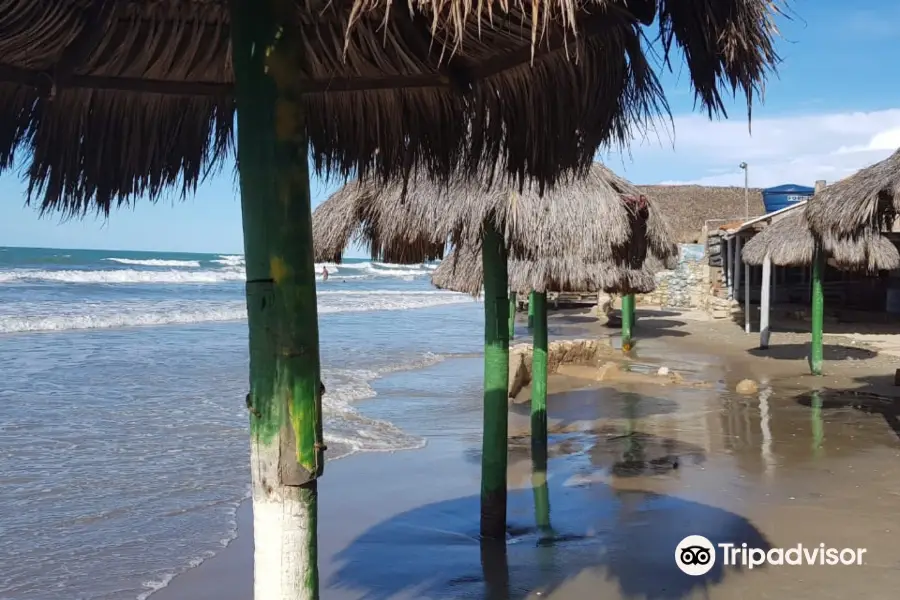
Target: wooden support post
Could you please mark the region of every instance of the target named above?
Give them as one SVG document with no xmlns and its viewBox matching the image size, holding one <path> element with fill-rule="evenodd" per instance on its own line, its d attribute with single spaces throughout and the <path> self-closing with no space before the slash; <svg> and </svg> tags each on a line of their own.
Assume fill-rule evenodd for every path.
<svg viewBox="0 0 900 600">
<path fill-rule="evenodd" d="M 259 600 L 317 600 L 319 593 L 317 562 L 317 478 L 322 474 L 324 462 L 321 411 L 319 347 L 311 219 L 305 104 L 296 73 L 302 63 L 303 41 L 291 9 L 279 13 L 280 5 L 273 1 L 232 0 L 231 4 L 232 44 L 237 106 L 238 155 L 245 255 L 250 357 L 250 392 L 246 399 L 250 414 L 251 468 L 254 526 L 254 599 Z"/>
<path fill-rule="evenodd" d="M 550 529 L 549 506 L 549 492 L 547 484 L 548 438 L 547 405 L 548 334 L 547 325 L 547 304 L 546 293 L 532 292 L 531 299 L 534 304 L 534 317 L 531 416 L 531 445 L 533 469 L 532 478 L 536 524 L 541 534 L 546 534 Z"/>
<path fill-rule="evenodd" d="M 825 264 L 825 255 L 821 248 L 816 248 L 812 269 L 811 336 L 810 363 L 811 374 L 821 376 L 823 364 L 823 339 L 824 317 L 824 295 L 822 282 Z"/>
<path fill-rule="evenodd" d="M 534 305 L 534 334 L 532 376 L 531 418 L 531 434 L 532 452 L 536 449 L 547 445 L 547 372 L 548 350 L 547 313 L 546 294 L 534 292 L 532 298 Z"/>
<path fill-rule="evenodd" d="M 733 239 L 729 238 L 725 240 L 726 244 L 726 259 L 724 265 L 726 273 L 726 283 L 729 300 L 734 297 L 733 280 L 733 274 L 734 270 L 733 263 Z"/>
<path fill-rule="evenodd" d="M 740 237 L 734 237 L 734 249 L 733 262 L 734 266 L 733 281 L 733 299 L 739 303 L 739 294 L 741 285 L 742 263 L 741 253 L 742 241 Z"/>
<path fill-rule="evenodd" d="M 549 490 L 547 480 L 548 449 L 545 445 L 538 448 L 532 447 L 532 463 L 533 467 L 532 476 L 533 499 L 534 503 L 535 523 L 540 534 L 544 536 L 552 533 L 550 515 Z"/>
<path fill-rule="evenodd" d="M 632 347 L 632 321 L 634 314 L 634 301 L 635 299 L 633 294 L 626 294 L 622 296 L 621 307 L 621 331 L 622 347 L 623 351 L 630 351 Z"/>
<path fill-rule="evenodd" d="M 769 323 L 770 319 L 771 286 L 772 276 L 771 269 L 772 265 L 770 255 L 766 254 L 764 260 L 762 270 L 761 292 L 760 313 L 760 348 L 764 349 L 768 348 L 770 335 L 770 327 Z"/>
<path fill-rule="evenodd" d="M 527 327 L 530 332 L 533 328 L 534 314 L 534 292 L 530 292 L 529 297 L 528 304 L 528 308 Z"/>
<path fill-rule="evenodd" d="M 748 264 L 743 264 L 744 274 L 744 299 L 745 311 L 744 309 L 745 317 L 745 333 L 749 334 L 751 331 L 751 304 L 750 300 L 751 280 L 751 266 Z"/>
<path fill-rule="evenodd" d="M 515 321 L 517 294 L 511 290 L 509 293 L 509 301 L 508 332 L 508 336 L 510 341 L 514 340 Z"/>
<path fill-rule="evenodd" d="M 481 535 L 486 538 L 505 539 L 506 531 L 508 404 L 508 376 L 509 368 L 507 251 L 504 238 L 491 221 L 486 223 L 482 251 L 484 282 L 485 329 L 483 430 L 482 453 L 481 518 Z"/>
</svg>

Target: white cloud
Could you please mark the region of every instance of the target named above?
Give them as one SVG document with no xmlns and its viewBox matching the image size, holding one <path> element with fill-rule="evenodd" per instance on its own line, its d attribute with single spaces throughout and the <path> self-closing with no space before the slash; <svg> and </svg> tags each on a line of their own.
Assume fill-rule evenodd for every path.
<svg viewBox="0 0 900 600">
<path fill-rule="evenodd" d="M 738 166 L 743 160 L 749 164 L 750 185 L 756 187 L 793 183 L 811 186 L 818 178 L 833 182 L 888 156 L 900 147 L 900 108 L 880 111 L 798 115 L 769 118 L 754 118 L 749 133 L 746 119 L 736 115 L 729 121 L 710 121 L 701 116 L 679 116 L 674 119 L 674 135 L 663 133 L 661 141 L 653 137 L 632 143 L 631 160 L 625 159 L 625 171 L 640 172 L 640 177 L 631 177 L 643 183 L 660 180 L 664 183 L 696 183 L 710 185 L 743 185 L 743 173 Z"/>
</svg>

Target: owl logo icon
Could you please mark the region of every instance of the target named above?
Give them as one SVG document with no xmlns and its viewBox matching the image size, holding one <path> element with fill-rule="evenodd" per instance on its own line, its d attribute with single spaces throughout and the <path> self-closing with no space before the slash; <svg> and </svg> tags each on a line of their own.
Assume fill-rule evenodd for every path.
<svg viewBox="0 0 900 600">
<path fill-rule="evenodd" d="M 709 572 L 715 564 L 716 560 L 715 549 L 713 545 L 707 538 L 697 535 L 686 536 L 675 548 L 675 561 L 680 570 L 690 576 L 702 576 Z"/>
</svg>

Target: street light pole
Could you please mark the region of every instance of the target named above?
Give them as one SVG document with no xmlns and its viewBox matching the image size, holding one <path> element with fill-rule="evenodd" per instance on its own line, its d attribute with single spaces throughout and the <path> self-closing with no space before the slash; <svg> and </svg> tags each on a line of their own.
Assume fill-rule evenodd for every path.
<svg viewBox="0 0 900 600">
<path fill-rule="evenodd" d="M 744 189 L 745 211 L 745 216 L 747 220 L 750 216 L 749 211 L 748 179 L 748 166 L 746 162 L 742 162 L 739 166 L 744 172 Z"/>
</svg>

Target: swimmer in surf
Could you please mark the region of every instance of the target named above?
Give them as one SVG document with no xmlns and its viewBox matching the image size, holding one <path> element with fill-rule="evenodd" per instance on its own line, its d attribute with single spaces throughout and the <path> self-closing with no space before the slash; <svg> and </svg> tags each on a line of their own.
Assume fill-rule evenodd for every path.
<svg viewBox="0 0 900 600">
<path fill-rule="evenodd" d="M 328 268 L 323 266 L 323 270 L 322 274 L 323 282 L 328 280 L 329 274 L 327 269 Z"/>
</svg>

